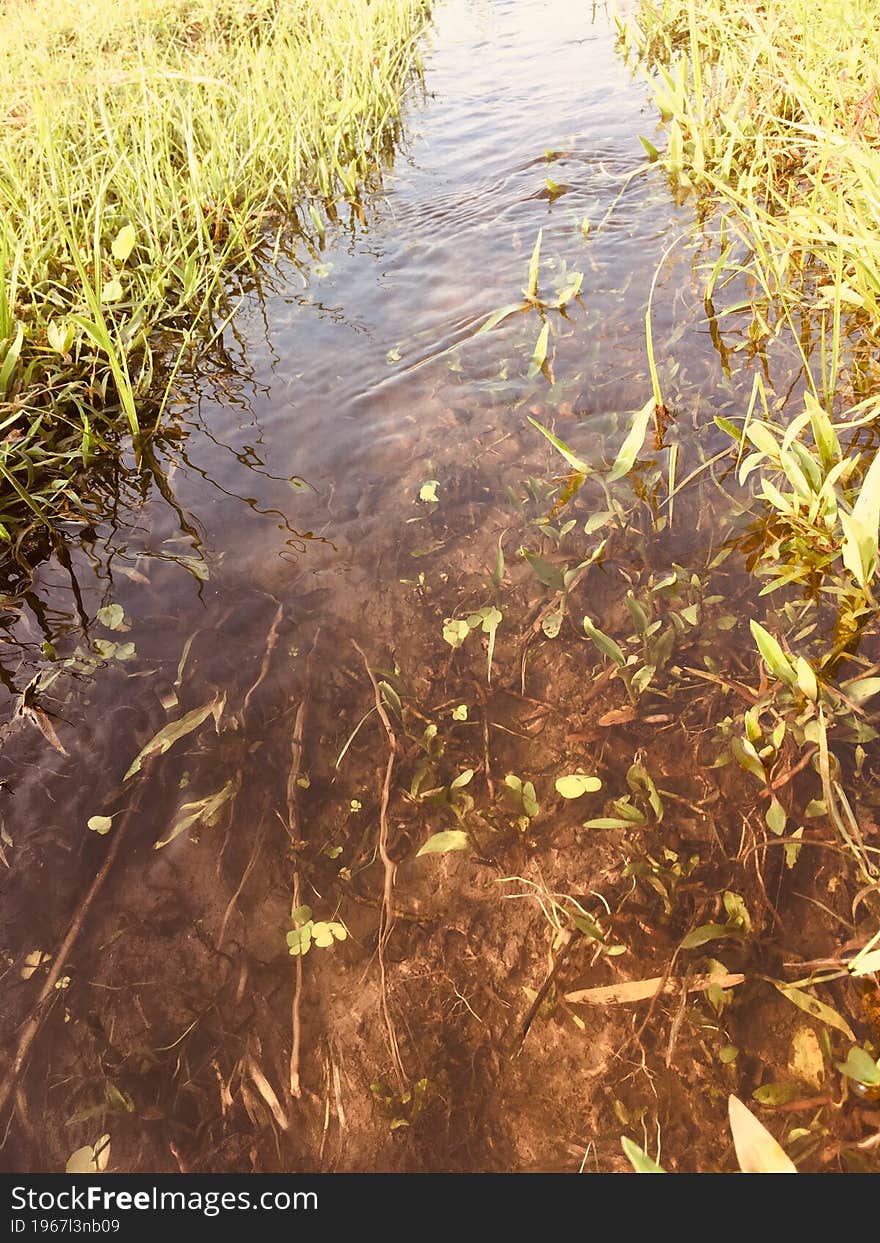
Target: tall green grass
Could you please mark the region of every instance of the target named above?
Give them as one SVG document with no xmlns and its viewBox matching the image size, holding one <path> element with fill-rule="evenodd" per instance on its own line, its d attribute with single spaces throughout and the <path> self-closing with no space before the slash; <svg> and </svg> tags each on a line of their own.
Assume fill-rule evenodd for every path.
<svg viewBox="0 0 880 1243">
<path fill-rule="evenodd" d="M 880 692 L 880 666 L 860 654 L 860 643 L 880 614 L 880 461 L 871 432 L 880 417 L 880 0 L 642 0 L 633 17 L 618 23 L 622 41 L 648 73 L 669 139 L 664 154 L 643 139 L 650 156 L 660 160 L 679 189 L 699 196 L 702 220 L 713 210 L 719 220 L 720 251 L 706 286 L 707 313 L 715 321 L 713 300 L 732 279 L 750 293 L 727 311 L 752 311 L 749 339 L 756 361 L 752 399 L 738 416 L 714 420 L 734 440 L 738 483 L 752 490 L 744 505 L 754 517 L 747 568 L 764 581 L 760 594 L 769 598 L 768 629 L 752 619 L 752 635 L 776 687 L 761 704 L 772 702 L 798 748 L 815 747 L 825 810 L 872 887 L 880 873 L 866 852 L 829 738 L 856 744 L 855 773 L 865 757 L 860 745 L 878 737 L 860 706 Z M 782 339 L 801 372 L 779 398 L 769 390 L 768 350 Z M 786 819 L 772 799 L 766 827 L 780 834 Z M 744 747 L 761 736 L 747 719 Z M 766 782 L 765 770 L 742 750 L 756 775 Z"/>
<path fill-rule="evenodd" d="M 800 406 L 768 404 L 761 374 L 739 428 L 725 424 L 738 443 L 741 482 L 758 469 L 765 503 L 793 534 L 771 546 L 778 565 L 759 567 L 773 577 L 767 591 L 794 581 L 822 584 L 851 610 L 874 603 L 871 588 L 878 571 L 877 511 L 880 506 L 880 476 L 855 444 L 880 413 L 880 8 L 879 0 L 661 0 L 643 0 L 633 18 L 619 24 L 624 45 L 635 51 L 652 82 L 658 109 L 668 128 L 668 147 L 660 158 L 677 185 L 721 209 L 723 245 L 705 293 L 711 315 L 714 290 L 734 274 L 751 287 L 752 333 L 759 356 L 777 338 L 784 338 L 800 362 L 807 397 Z"/>
<path fill-rule="evenodd" d="M 138 443 L 162 409 L 156 362 L 161 355 L 165 376 L 169 358 L 209 323 L 220 304 L 224 278 L 292 228 L 320 235 L 333 201 L 356 196 L 377 171 L 399 123 L 400 97 L 419 63 L 415 40 L 426 19 L 426 0 L 66 0 L 9 0 L 0 13 L 0 468 L 0 540 L 14 548 L 29 528 L 82 510 L 78 488 L 84 469 L 115 449 L 121 425 Z"/>
</svg>

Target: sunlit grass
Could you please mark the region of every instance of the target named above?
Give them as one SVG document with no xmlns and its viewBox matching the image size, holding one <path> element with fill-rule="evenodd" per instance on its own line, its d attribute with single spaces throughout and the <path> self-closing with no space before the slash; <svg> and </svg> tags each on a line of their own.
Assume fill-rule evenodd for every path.
<svg viewBox="0 0 880 1243">
<path fill-rule="evenodd" d="M 340 198 L 355 199 L 395 135 L 402 93 L 418 61 L 414 40 L 425 20 L 425 0 L 109 0 L 10 0 L 0 14 L 0 338 L 0 536 L 15 541 L 28 525 L 80 510 L 75 482 L 83 467 L 111 447 L 120 423 L 137 439 L 148 430 L 162 404 L 155 363 L 160 339 L 163 363 L 196 331 L 205 328 L 219 304 L 223 278 L 297 222 L 314 235 L 323 232 L 326 206 Z"/>
</svg>

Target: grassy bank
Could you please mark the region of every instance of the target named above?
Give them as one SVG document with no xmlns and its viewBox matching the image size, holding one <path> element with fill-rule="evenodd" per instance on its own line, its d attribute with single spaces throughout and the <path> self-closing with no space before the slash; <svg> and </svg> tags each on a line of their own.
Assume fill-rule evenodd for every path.
<svg viewBox="0 0 880 1243">
<path fill-rule="evenodd" d="M 163 405 L 157 365 L 160 351 L 164 379 L 169 359 L 209 323 L 220 304 L 221 280 L 291 225 L 320 235 L 326 206 L 337 198 L 355 199 L 395 134 L 402 92 L 417 63 L 414 39 L 425 21 L 425 0 L 201 0 L 73 0 L 62 7 L 48 0 L 10 0 L 0 16 L 0 85 L 5 111 L 0 136 L 0 533 L 6 550 L 15 549 L 28 530 L 81 510 L 78 486 L 88 468 L 116 447 L 120 430 L 137 438 L 149 431 Z"/>
<path fill-rule="evenodd" d="M 623 40 L 653 81 L 660 116 L 668 123 L 668 148 L 661 156 L 645 141 L 681 191 L 695 191 L 715 223 L 717 257 L 706 278 L 707 315 L 752 313 L 749 337 L 756 359 L 752 401 L 740 420 L 718 422 L 736 443 L 741 485 L 751 478 L 766 517 L 764 546 L 754 565 L 767 594 L 792 584 L 831 607 L 836 622 L 830 640 L 809 655 L 823 672 L 834 673 L 874 615 L 880 511 L 880 465 L 874 466 L 871 429 L 880 411 L 880 246 L 880 108 L 878 104 L 879 5 L 862 0 L 814 5 L 777 0 L 759 5 L 722 0 L 690 0 L 686 3 L 641 4 L 636 18 L 621 26 Z M 798 400 L 776 400 L 768 393 L 766 359 L 779 342 L 789 351 L 797 370 L 792 387 Z M 725 308 L 723 291 L 732 281 L 747 298 Z"/>
</svg>

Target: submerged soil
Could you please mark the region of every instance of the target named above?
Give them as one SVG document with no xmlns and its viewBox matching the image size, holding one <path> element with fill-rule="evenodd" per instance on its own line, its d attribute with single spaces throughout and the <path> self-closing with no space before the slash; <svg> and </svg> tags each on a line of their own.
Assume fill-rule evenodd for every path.
<svg viewBox="0 0 880 1243">
<path fill-rule="evenodd" d="M 747 620 L 764 612 L 742 563 L 750 524 L 721 463 L 667 503 L 671 445 L 681 480 L 723 445 L 711 416 L 743 406 L 751 385 L 747 323 L 731 318 L 720 354 L 704 324 L 699 270 L 710 245 L 658 173 L 642 166 L 639 132 L 657 137 L 645 96 L 616 57 L 611 22 L 566 4 L 450 2 L 440 7 L 426 65 L 426 99 L 411 101 L 407 140 L 379 198 L 307 260 L 284 259 L 270 286 L 246 300 L 212 363 L 184 384 L 152 472 L 123 469 L 114 508 L 69 536 L 6 603 L 2 861 L 3 1043 L 10 1061 L 34 1012 L 43 1019 L 7 1107 L 3 1169 L 60 1170 L 75 1147 L 111 1135 L 110 1169 L 130 1171 L 624 1171 L 623 1133 L 675 1170 L 735 1168 L 725 1117 L 729 1092 L 749 1102 L 805 1169 L 871 1168 L 880 1104 L 850 1092 L 833 1068 L 852 1042 L 778 990 L 864 942 L 873 894 L 821 818 L 808 819 L 797 858 L 766 832 L 763 788 L 725 758 L 724 722 L 754 703 L 759 672 Z M 672 416 L 626 478 L 609 486 L 606 472 L 650 387 L 642 332 L 649 283 L 673 231 L 689 236 L 665 269 L 654 315 Z M 532 311 L 473 338 L 488 313 L 516 299 L 540 227 L 544 293 L 583 270 L 583 292 L 564 317 L 550 311 L 553 379 L 527 371 L 541 321 Z M 662 619 L 670 652 L 642 651 L 655 677 L 633 696 L 581 627 L 584 615 L 622 644 L 634 633 L 633 599 Z M 877 1039 L 873 987 L 841 978 L 818 994 L 858 1039 Z M 775 776 L 793 828 L 819 790 L 816 773 L 783 747 Z M 868 741 L 851 792 L 866 846 L 876 848 L 876 744 Z M 291 957 L 286 937 L 302 904 L 346 936 Z M 598 473 L 567 498 L 567 467 L 527 418 L 553 428 Z M 209 705 L 202 722 L 126 780 L 134 756 L 172 722 Z M 500 615 L 493 651 L 479 622 L 455 650 L 443 626 L 494 607 Z M 765 363 L 776 394 L 798 393 L 794 365 L 781 347 Z M 601 778 L 602 788 L 567 801 L 554 783 L 578 771 Z M 417 854 L 434 833 L 466 832 L 467 850 Z M 37 1000 L 72 922 L 78 930 L 45 1002 Z M 680 950 L 685 935 L 713 923 L 730 931 Z M 558 576 L 587 560 L 563 601 Z M 93 901 L 89 889 L 113 849 L 117 854 Z M 860 654 L 877 660 L 877 634 L 869 628 Z M 584 827 L 584 821 L 624 818 L 628 827 Z M 86 827 L 94 816 L 113 817 L 106 834 Z M 505 779 L 533 783 L 535 803 Z"/>
</svg>

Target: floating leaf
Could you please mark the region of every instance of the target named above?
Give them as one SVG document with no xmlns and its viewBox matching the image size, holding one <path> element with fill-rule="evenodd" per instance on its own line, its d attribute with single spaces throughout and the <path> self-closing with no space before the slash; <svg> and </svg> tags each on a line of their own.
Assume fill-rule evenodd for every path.
<svg viewBox="0 0 880 1243">
<path fill-rule="evenodd" d="M 576 799 L 587 793 L 599 790 L 603 783 L 598 777 L 581 774 L 572 774 L 558 778 L 555 782 L 555 787 L 558 793 L 567 799 Z"/>
<path fill-rule="evenodd" d="M 738 1160 L 741 1170 L 746 1173 L 796 1173 L 796 1167 L 775 1139 L 741 1101 L 732 1094 L 729 1098 L 729 1119 Z"/>
<path fill-rule="evenodd" d="M 96 618 L 100 624 L 112 631 L 117 631 L 124 630 L 128 628 L 125 623 L 125 615 L 122 607 L 118 604 L 113 604 L 102 607 L 97 611 Z"/>
<path fill-rule="evenodd" d="M 125 774 L 124 780 L 127 780 L 141 769 L 143 762 L 152 754 L 164 754 L 178 741 L 192 732 L 214 713 L 219 701 L 217 697 L 202 707 L 191 711 L 177 721 L 169 723 L 156 733 L 141 750 L 131 764 Z"/>
<path fill-rule="evenodd" d="M 418 851 L 416 857 L 428 854 L 449 852 L 467 849 L 470 844 L 466 833 L 460 830 L 447 830 L 434 835 L 426 841 Z"/>
<path fill-rule="evenodd" d="M 105 835 L 109 833 L 112 826 L 112 817 L 100 815 L 90 817 L 87 823 L 88 828 L 100 835 Z"/>
</svg>

